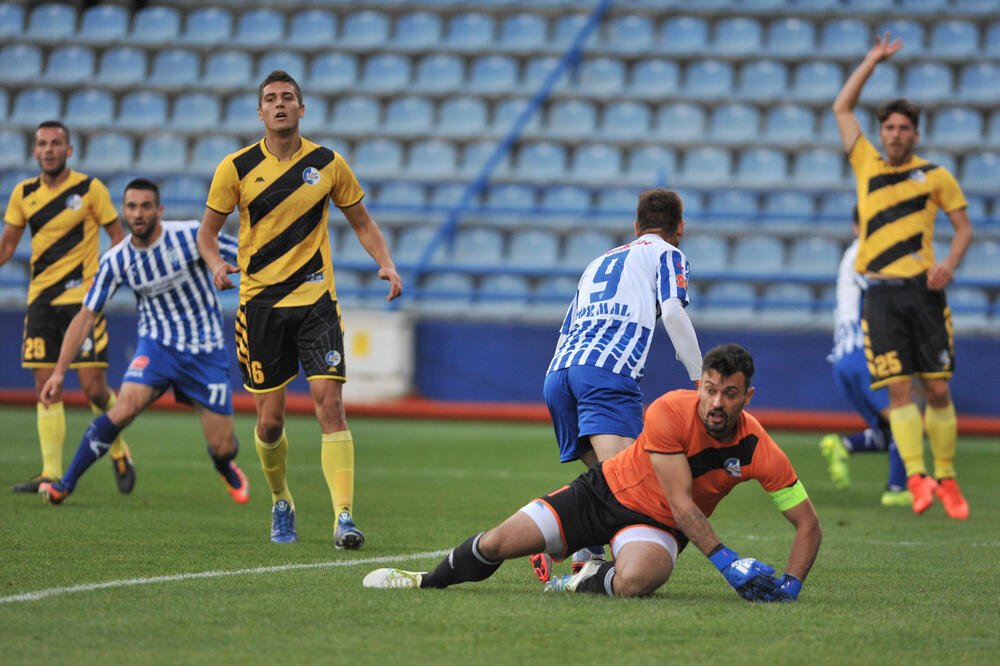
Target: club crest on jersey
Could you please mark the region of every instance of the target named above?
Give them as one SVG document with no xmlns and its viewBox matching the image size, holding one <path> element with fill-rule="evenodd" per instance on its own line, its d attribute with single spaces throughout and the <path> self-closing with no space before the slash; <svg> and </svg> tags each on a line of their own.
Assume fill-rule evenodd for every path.
<svg viewBox="0 0 1000 666">
<path fill-rule="evenodd" d="M 915 181 L 921 183 L 926 181 L 926 175 L 924 171 L 918 169 L 912 170 L 909 175 L 909 178 Z"/>
<path fill-rule="evenodd" d="M 336 350 L 332 350 L 327 353 L 325 360 L 330 367 L 335 367 L 341 364 L 342 358 L 341 354 Z"/>
<path fill-rule="evenodd" d="M 739 459 L 734 457 L 726 459 L 723 464 L 726 471 L 729 475 L 735 478 L 740 478 L 741 474 L 741 465 Z"/>
<path fill-rule="evenodd" d="M 78 210 L 82 207 L 83 201 L 82 197 L 78 194 L 72 194 L 67 198 L 66 203 L 67 208 L 74 210 Z"/>
<path fill-rule="evenodd" d="M 303 180 L 308 184 L 313 185 L 317 184 L 320 180 L 320 172 L 313 167 L 308 167 L 303 171 L 302 176 Z"/>
</svg>

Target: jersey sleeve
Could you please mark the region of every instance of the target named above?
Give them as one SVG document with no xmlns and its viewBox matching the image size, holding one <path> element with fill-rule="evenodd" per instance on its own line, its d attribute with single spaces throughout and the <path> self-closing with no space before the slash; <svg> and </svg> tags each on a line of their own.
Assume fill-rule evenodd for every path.
<svg viewBox="0 0 1000 666">
<path fill-rule="evenodd" d="M 689 263 L 683 253 L 675 249 L 664 250 L 660 257 L 657 271 L 658 299 L 661 303 L 671 298 L 678 298 L 684 306 L 688 306 L 688 285 Z"/>
<path fill-rule="evenodd" d="M 12 191 L 7 207 L 4 218 L 5 223 L 18 227 L 26 227 L 26 219 L 22 208 L 23 194 L 23 183 L 19 183 Z"/>
<path fill-rule="evenodd" d="M 862 133 L 855 142 L 848 154 L 848 158 L 854 173 L 857 176 L 865 172 L 866 166 L 870 161 L 879 157 L 877 150 Z"/>
<path fill-rule="evenodd" d="M 225 233 L 219 233 L 219 247 L 220 253 L 224 260 L 229 263 L 235 265 L 237 264 L 237 260 L 238 242 L 236 238 Z"/>
<path fill-rule="evenodd" d="M 210 188 L 206 206 L 212 210 L 223 215 L 229 215 L 236 207 L 239 201 L 239 178 L 232 157 L 230 155 L 220 163 L 215 172 Z"/>
<path fill-rule="evenodd" d="M 118 215 L 107 188 L 103 182 L 96 178 L 93 178 L 90 187 L 90 193 L 92 197 L 91 204 L 91 212 L 95 220 L 102 226 L 107 225 L 118 220 Z"/>
<path fill-rule="evenodd" d="M 120 256 L 112 250 L 101 257 L 97 272 L 83 301 L 85 307 L 93 312 L 98 313 L 102 311 L 110 298 L 114 295 L 121 283 L 121 279 L 113 267 L 113 263 Z"/>
<path fill-rule="evenodd" d="M 933 171 L 937 180 L 937 186 L 935 189 L 935 201 L 943 212 L 949 213 L 967 206 L 967 201 L 956 179 L 947 169 L 940 168 Z"/>
<path fill-rule="evenodd" d="M 681 415 L 671 400 L 671 396 L 682 393 L 682 391 L 672 391 L 653 402 L 646 411 L 641 438 L 644 440 L 642 446 L 645 451 L 655 453 L 676 454 L 685 453 L 683 437 L 686 424 L 688 420 Z"/>
<path fill-rule="evenodd" d="M 758 437 L 758 443 L 753 456 L 753 462 L 751 476 L 757 479 L 766 492 L 773 493 L 792 486 L 796 484 L 798 480 L 795 471 L 786 455 L 759 423 L 752 416 L 747 415 L 751 420 L 751 431 Z"/>
<path fill-rule="evenodd" d="M 340 154 L 336 154 L 336 158 L 334 162 L 334 183 L 331 192 L 331 198 L 335 205 L 341 208 L 350 207 L 360 202 L 365 194 L 353 172 L 345 160 Z"/>
</svg>

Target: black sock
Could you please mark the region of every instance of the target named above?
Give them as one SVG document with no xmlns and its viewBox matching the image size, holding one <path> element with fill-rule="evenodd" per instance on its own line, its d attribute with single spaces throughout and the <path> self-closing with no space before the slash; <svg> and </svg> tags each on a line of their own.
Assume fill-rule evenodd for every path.
<svg viewBox="0 0 1000 666">
<path fill-rule="evenodd" d="M 615 572 L 614 562 L 603 562 L 594 575 L 579 583 L 575 592 L 588 592 L 600 594 L 604 594 L 608 596 L 614 596 L 612 583 Z"/>
<path fill-rule="evenodd" d="M 502 562 L 489 562 L 478 552 L 477 543 L 483 532 L 470 538 L 452 550 L 447 557 L 438 564 L 432 572 L 422 576 L 421 588 L 443 588 L 457 583 L 481 581 L 489 577 L 498 569 Z"/>
<path fill-rule="evenodd" d="M 219 456 L 215 455 L 210 448 L 207 448 L 208 453 L 216 469 L 226 480 L 230 486 L 237 489 L 241 487 L 242 483 L 239 477 L 232 469 L 229 464 L 236 456 L 238 452 L 238 441 L 237 446 L 232 454 L 226 454 Z"/>
</svg>

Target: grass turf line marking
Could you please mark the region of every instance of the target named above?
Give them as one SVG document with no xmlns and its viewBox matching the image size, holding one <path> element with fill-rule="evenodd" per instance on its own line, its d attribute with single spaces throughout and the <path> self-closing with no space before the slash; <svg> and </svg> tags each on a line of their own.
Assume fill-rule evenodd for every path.
<svg viewBox="0 0 1000 666">
<path fill-rule="evenodd" d="M 119 580 L 46 589 L 4 597 L 0 597 L 0 604 L 35 601 L 54 596 L 122 587 L 209 578 L 321 568 L 390 563 L 395 561 L 421 559 L 446 555 L 451 550 L 439 550 L 398 556 L 387 556 L 357 560 L 347 560 L 300 564 L 293 564 L 250 568 L 228 571 L 207 571 L 183 574 Z"/>
</svg>

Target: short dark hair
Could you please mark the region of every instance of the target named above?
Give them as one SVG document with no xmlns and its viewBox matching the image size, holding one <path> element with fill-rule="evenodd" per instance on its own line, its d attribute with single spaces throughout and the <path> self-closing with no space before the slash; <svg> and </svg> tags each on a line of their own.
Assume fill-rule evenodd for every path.
<svg viewBox="0 0 1000 666">
<path fill-rule="evenodd" d="M 860 225 L 860 218 L 858 206 L 854 205 L 852 209 L 852 220 L 854 224 Z"/>
<path fill-rule="evenodd" d="M 65 133 L 67 142 L 68 143 L 70 139 L 70 132 L 63 122 L 56 120 L 47 120 L 42 122 L 37 126 L 36 131 L 45 128 L 56 128 L 60 129 Z"/>
<path fill-rule="evenodd" d="M 292 76 L 283 70 L 273 70 L 266 76 L 259 86 L 258 91 L 258 106 L 261 106 L 264 88 L 269 84 L 275 82 L 283 82 L 290 83 L 294 88 L 298 102 L 301 106 L 303 100 L 301 90 L 299 85 Z"/>
<path fill-rule="evenodd" d="M 123 193 L 132 189 L 149 191 L 153 192 L 155 204 L 158 206 L 160 205 L 160 194 L 158 186 L 151 180 L 144 178 L 135 178 L 128 183 L 125 187 Z"/>
<path fill-rule="evenodd" d="M 751 354 L 743 347 L 733 342 L 715 347 L 705 354 L 702 367 L 703 371 L 714 370 L 724 377 L 728 377 L 738 372 L 743 372 L 745 379 L 745 386 L 749 387 L 751 379 L 754 373 L 754 364 Z"/>
<path fill-rule="evenodd" d="M 644 233 L 648 231 L 659 231 L 671 237 L 676 231 L 683 218 L 683 204 L 679 195 L 673 191 L 659 188 L 642 192 L 639 196 L 636 214 L 637 225 L 639 233 Z"/>
<path fill-rule="evenodd" d="M 920 110 L 918 106 L 904 98 L 897 98 L 885 103 L 877 109 L 876 115 L 880 126 L 893 113 L 899 113 L 907 117 L 913 125 L 914 129 L 918 129 Z"/>
</svg>

